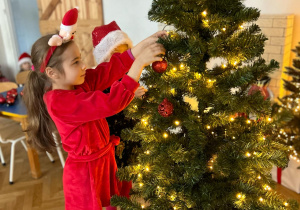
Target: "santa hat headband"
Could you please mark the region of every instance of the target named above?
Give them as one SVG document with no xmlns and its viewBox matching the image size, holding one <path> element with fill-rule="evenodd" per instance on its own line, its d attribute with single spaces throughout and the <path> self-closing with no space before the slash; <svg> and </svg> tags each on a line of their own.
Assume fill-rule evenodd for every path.
<svg viewBox="0 0 300 210">
<path fill-rule="evenodd" d="M 32 64 L 31 57 L 28 53 L 25 52 L 21 54 L 18 60 L 18 65 L 20 66 L 25 63 L 27 62 L 31 64 Z"/>
<path fill-rule="evenodd" d="M 122 31 L 115 21 L 114 21 L 110 23 L 109 24 L 96 27 L 93 31 L 92 34 L 93 43 L 94 49 L 93 53 L 96 61 L 98 64 L 103 62 L 109 58 L 110 58 L 113 53 L 115 48 L 122 44 L 127 44 L 128 48 L 132 48 L 132 42 L 131 40 L 126 33 Z"/>
<path fill-rule="evenodd" d="M 68 42 L 74 38 L 74 33 L 76 32 L 77 26 L 78 11 L 78 7 L 76 7 L 72 9 L 68 11 L 67 11 L 63 18 L 62 22 L 60 26 L 60 30 L 59 34 L 54 35 L 49 39 L 48 44 L 50 47 L 44 60 L 40 68 L 40 72 L 44 72 L 47 65 L 56 48 L 64 43 Z"/>
</svg>

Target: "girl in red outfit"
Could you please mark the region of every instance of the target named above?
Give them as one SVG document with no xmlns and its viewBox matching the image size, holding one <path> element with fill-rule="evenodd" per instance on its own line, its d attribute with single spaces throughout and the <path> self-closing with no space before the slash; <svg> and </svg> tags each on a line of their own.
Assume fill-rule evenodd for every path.
<svg viewBox="0 0 300 210">
<path fill-rule="evenodd" d="M 119 194 L 120 184 L 115 176 L 117 168 L 114 155 L 115 145 L 119 144 L 119 137 L 110 136 L 108 126 L 105 118 L 121 111 L 130 103 L 138 86 L 138 81 L 143 67 L 161 59 L 158 55 L 164 54 L 164 48 L 156 42 L 159 37 L 165 35 L 165 32 L 158 32 L 122 54 L 117 53 L 112 56 L 109 62 L 101 63 L 94 69 L 87 69 L 82 61 L 79 49 L 73 41 L 63 39 L 62 44 L 57 46 L 49 46 L 48 41 L 53 36 L 49 35 L 43 37 L 36 41 L 32 48 L 31 54 L 35 71 L 30 73 L 24 92 L 25 100 L 28 110 L 28 133 L 31 143 L 41 150 L 50 150 L 55 148 L 55 143 L 52 136 L 55 126 L 61 137 L 63 147 L 68 153 L 63 176 L 63 181 L 66 210 L 99 210 L 110 205 L 110 199 L 112 195 Z M 111 87 L 110 93 L 105 95 L 102 91 L 108 87 Z"/>
</svg>

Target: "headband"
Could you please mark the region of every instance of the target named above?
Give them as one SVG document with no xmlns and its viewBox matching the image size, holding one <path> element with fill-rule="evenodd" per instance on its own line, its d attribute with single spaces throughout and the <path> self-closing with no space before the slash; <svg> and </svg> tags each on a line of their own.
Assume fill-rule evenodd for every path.
<svg viewBox="0 0 300 210">
<path fill-rule="evenodd" d="M 59 34 L 54 35 L 49 39 L 48 44 L 50 47 L 48 50 L 46 55 L 42 63 L 40 68 L 40 72 L 44 72 L 48 64 L 50 59 L 54 52 L 57 47 L 62 45 L 64 43 L 68 42 L 73 39 L 77 28 L 78 8 L 79 7 L 75 7 L 75 8 L 70 10 L 64 15 L 60 28 Z"/>
</svg>

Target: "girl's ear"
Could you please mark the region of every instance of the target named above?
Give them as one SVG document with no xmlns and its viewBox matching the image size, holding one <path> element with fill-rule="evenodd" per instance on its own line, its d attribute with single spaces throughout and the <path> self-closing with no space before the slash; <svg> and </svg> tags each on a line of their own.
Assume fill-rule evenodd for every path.
<svg viewBox="0 0 300 210">
<path fill-rule="evenodd" d="M 59 76 L 57 71 L 50 67 L 46 67 L 45 72 L 49 78 L 55 80 L 55 79 L 59 79 Z"/>
</svg>

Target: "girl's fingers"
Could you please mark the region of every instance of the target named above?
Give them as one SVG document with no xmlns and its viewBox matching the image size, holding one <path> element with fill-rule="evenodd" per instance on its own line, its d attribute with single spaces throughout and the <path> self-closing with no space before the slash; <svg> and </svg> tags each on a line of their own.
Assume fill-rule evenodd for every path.
<svg viewBox="0 0 300 210">
<path fill-rule="evenodd" d="M 154 56 L 152 63 L 156 61 L 160 61 L 164 60 L 160 57 L 156 56 L 155 58 Z"/>
<path fill-rule="evenodd" d="M 151 47 L 151 49 L 154 53 L 158 53 L 156 52 L 159 51 L 161 55 L 162 54 L 165 54 L 166 51 L 164 47 L 163 46 L 163 45 L 156 43 L 157 44 L 153 44 Z"/>
<path fill-rule="evenodd" d="M 165 49 L 163 45 L 159 43 L 154 43 L 149 47 L 162 47 L 160 48 Z"/>
<path fill-rule="evenodd" d="M 148 38 L 147 40 L 149 44 L 156 43 L 158 40 L 158 38 L 167 36 L 169 34 L 165 31 L 159 31 L 157 32 Z"/>
<path fill-rule="evenodd" d="M 156 38 L 167 36 L 168 35 L 167 31 L 159 31 L 152 35 L 154 37 L 158 37 Z"/>
<path fill-rule="evenodd" d="M 161 54 L 165 55 L 165 50 L 164 49 L 160 47 L 155 47 L 157 48 L 152 49 L 153 54 L 156 55 L 161 55 Z"/>
</svg>

